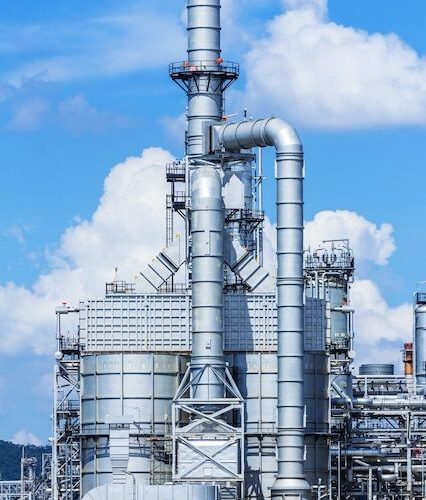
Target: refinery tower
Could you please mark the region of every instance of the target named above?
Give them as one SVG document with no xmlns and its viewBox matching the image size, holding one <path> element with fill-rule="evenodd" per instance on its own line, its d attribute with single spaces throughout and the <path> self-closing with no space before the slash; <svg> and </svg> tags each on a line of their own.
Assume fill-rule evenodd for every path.
<svg viewBox="0 0 426 500">
<path fill-rule="evenodd" d="M 58 307 L 52 478 L 52 500 L 200 500 L 349 498 L 421 498 L 421 457 L 411 450 L 423 448 L 425 398 L 418 386 L 424 384 L 424 355 L 418 348 L 419 384 L 413 374 L 413 346 L 405 348 L 406 375 L 397 377 L 382 365 L 368 366 L 358 378 L 353 374 L 352 315 L 349 296 L 355 263 L 347 240 L 325 242 L 323 248 L 303 253 L 303 185 L 304 165 L 302 145 L 296 130 L 279 117 L 228 123 L 224 116 L 224 93 L 239 77 L 239 65 L 223 59 L 220 44 L 220 0 L 188 0 L 188 50 L 184 61 L 169 64 L 170 77 L 188 95 L 184 158 L 165 167 L 170 193 L 164 203 L 167 226 L 165 247 L 142 269 L 136 284 L 117 281 L 107 284 L 105 297 L 86 300 L 76 308 Z M 274 148 L 276 165 L 269 165 L 267 175 L 276 179 L 276 261 L 263 264 L 262 148 Z M 68 316 L 76 314 L 79 328 L 73 334 L 64 326 Z M 419 322 L 417 344 L 424 351 L 424 330 Z M 420 318 L 425 309 L 419 297 L 416 307 Z"/>
</svg>

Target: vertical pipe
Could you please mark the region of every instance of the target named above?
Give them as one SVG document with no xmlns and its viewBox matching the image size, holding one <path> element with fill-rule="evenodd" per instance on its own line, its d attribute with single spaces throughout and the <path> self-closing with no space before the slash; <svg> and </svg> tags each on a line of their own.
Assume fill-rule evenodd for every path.
<svg viewBox="0 0 426 500">
<path fill-rule="evenodd" d="M 223 114 L 223 96 L 222 83 L 223 77 L 220 73 L 221 56 L 220 41 L 220 0 L 188 0 L 187 6 L 188 20 L 188 67 L 195 70 L 188 82 L 187 143 L 187 155 L 193 166 L 190 170 L 191 209 L 192 273 L 192 347 L 191 366 L 192 380 L 199 380 L 193 387 L 193 398 L 206 400 L 224 397 L 224 387 L 214 375 L 210 368 L 223 371 L 224 367 L 223 342 L 223 245 L 224 217 L 221 178 L 216 170 L 196 160 L 207 152 L 208 126 L 221 121 Z"/>
<path fill-rule="evenodd" d="M 309 487 L 305 479 L 304 468 L 304 421 L 305 417 L 304 390 L 304 301 L 303 258 L 303 157 L 301 145 L 283 147 L 276 153 L 277 165 L 277 304 L 278 326 L 278 471 L 277 478 L 272 488 L 272 499 L 291 498 L 304 498 Z"/>
<path fill-rule="evenodd" d="M 224 397 L 224 385 L 212 373 L 208 367 L 223 371 L 225 364 L 223 350 L 223 237 L 224 219 L 221 177 L 213 167 L 200 167 L 193 172 L 191 193 L 192 201 L 191 226 L 192 248 L 192 348 L 191 367 L 193 380 L 201 377 L 194 389 L 193 398 L 207 400 L 220 398 Z"/>
<path fill-rule="evenodd" d="M 215 76 L 206 72 L 200 75 L 194 72 L 194 76 L 189 82 L 187 122 L 188 122 L 187 151 L 188 156 L 198 156 L 206 153 L 207 146 L 205 142 L 207 125 L 221 120 L 223 115 L 223 94 L 220 76 Z M 219 68 L 219 64 L 221 52 L 220 45 L 220 0 L 188 0 L 187 8 L 188 12 L 188 63 L 191 68 Z"/>
<path fill-rule="evenodd" d="M 372 467 L 369 467 L 368 470 L 368 500 L 373 500 L 373 486 Z"/>
</svg>

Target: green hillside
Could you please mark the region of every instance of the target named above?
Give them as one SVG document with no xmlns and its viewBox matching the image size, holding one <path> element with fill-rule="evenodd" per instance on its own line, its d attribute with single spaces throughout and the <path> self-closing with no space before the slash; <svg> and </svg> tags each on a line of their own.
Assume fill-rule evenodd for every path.
<svg viewBox="0 0 426 500">
<path fill-rule="evenodd" d="M 0 478 L 3 480 L 18 480 L 20 477 L 20 462 L 22 451 L 22 446 L 13 443 L 0 440 Z M 50 446 L 37 446 L 29 445 L 25 447 L 25 455 L 29 457 L 35 457 L 38 459 L 37 466 L 37 473 L 40 473 L 41 463 L 41 455 L 44 453 L 50 453 L 51 449 Z"/>
</svg>

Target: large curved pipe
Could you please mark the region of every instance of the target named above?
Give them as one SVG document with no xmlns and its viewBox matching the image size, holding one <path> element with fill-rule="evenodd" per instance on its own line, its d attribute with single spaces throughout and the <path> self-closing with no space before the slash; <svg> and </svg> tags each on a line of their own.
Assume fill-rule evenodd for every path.
<svg viewBox="0 0 426 500">
<path fill-rule="evenodd" d="M 304 378 L 304 321 L 303 240 L 303 154 L 302 145 L 295 129 L 280 119 L 271 118 L 264 120 L 250 121 L 213 127 L 212 133 L 216 143 L 213 148 L 234 151 L 256 147 L 274 146 L 276 150 L 277 171 L 276 175 L 277 195 L 277 290 L 278 378 L 278 473 L 271 489 L 272 499 L 308 498 L 310 488 L 305 478 L 304 469 L 304 415 L 305 411 L 303 382 Z"/>
</svg>

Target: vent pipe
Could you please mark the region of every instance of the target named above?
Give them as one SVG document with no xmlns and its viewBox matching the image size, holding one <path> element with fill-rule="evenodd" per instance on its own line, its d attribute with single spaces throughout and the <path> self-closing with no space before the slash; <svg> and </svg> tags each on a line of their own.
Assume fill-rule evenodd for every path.
<svg viewBox="0 0 426 500">
<path fill-rule="evenodd" d="M 278 118 L 271 118 L 264 120 L 250 121 L 213 127 L 212 132 L 213 150 L 224 149 L 231 152 L 258 147 L 274 146 L 276 150 L 277 222 L 277 252 L 278 376 L 278 472 L 271 490 L 273 500 L 308 498 L 310 488 L 305 478 L 304 467 L 304 427 L 305 415 L 304 392 L 304 302 L 303 245 L 303 152 L 301 142 L 294 128 Z"/>
<path fill-rule="evenodd" d="M 188 12 L 188 61 L 183 63 L 181 73 L 183 77 L 186 70 L 187 73 L 185 81 L 188 97 L 187 121 L 188 125 L 187 138 L 187 154 L 191 157 L 205 154 L 207 146 L 205 139 L 207 126 L 213 122 L 221 121 L 223 113 L 223 104 L 222 77 L 220 69 L 221 54 L 220 43 L 220 0 L 188 0 L 187 8 Z"/>
</svg>

